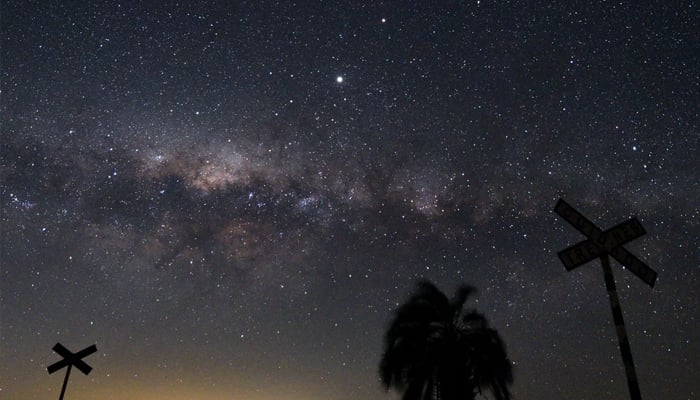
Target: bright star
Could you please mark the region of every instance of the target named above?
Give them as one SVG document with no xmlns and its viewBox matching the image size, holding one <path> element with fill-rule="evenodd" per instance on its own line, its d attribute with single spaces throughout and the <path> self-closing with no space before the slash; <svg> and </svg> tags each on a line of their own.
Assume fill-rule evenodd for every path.
<svg viewBox="0 0 700 400">
<path fill-rule="evenodd" d="M 344 79 L 342 76 L 337 76 L 336 78 L 336 82 L 338 83 L 342 83 Z"/>
</svg>

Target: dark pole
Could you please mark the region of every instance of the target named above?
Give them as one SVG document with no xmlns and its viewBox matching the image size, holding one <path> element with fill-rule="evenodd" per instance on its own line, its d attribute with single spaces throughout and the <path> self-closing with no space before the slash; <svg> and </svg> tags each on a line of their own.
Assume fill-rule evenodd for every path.
<svg viewBox="0 0 700 400">
<path fill-rule="evenodd" d="M 625 327 L 622 313 L 614 279 L 608 255 L 604 254 L 601 258 L 601 262 L 604 274 L 606 287 L 608 293 L 617 334 L 621 353 L 625 368 L 628 386 L 632 400 L 641 400 L 641 395 L 635 369 L 630 346 Z"/>
<path fill-rule="evenodd" d="M 69 364 L 67 368 L 67 371 L 65 376 L 64 381 L 61 392 L 59 398 L 59 400 L 63 400 L 69 376 L 72 366 L 72 364 Z"/>
</svg>

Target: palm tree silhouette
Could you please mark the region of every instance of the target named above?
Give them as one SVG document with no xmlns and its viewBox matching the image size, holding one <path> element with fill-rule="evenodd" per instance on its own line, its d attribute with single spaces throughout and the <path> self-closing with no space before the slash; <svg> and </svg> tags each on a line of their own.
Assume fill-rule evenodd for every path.
<svg viewBox="0 0 700 400">
<path fill-rule="evenodd" d="M 496 331 L 490 328 L 485 317 L 475 311 L 463 312 L 463 305 L 475 288 L 468 286 L 460 287 L 452 302 L 429 281 L 421 281 L 412 297 L 398 309 L 385 337 L 385 346 L 380 365 L 380 377 L 386 389 L 394 388 L 403 392 L 402 400 L 473 400 L 482 389 L 489 389 L 496 400 L 510 400 L 508 385 L 512 383 L 512 365 L 507 356 L 504 343 Z"/>
</svg>

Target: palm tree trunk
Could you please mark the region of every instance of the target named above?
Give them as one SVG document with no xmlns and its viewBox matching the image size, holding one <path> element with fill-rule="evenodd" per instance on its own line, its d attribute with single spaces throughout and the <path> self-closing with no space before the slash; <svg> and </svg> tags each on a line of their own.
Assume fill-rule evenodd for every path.
<svg viewBox="0 0 700 400">
<path fill-rule="evenodd" d="M 440 389 L 441 383 L 437 376 L 437 371 L 433 371 L 433 375 L 431 379 L 431 382 L 432 396 L 431 396 L 433 400 L 441 400 L 441 391 Z"/>
</svg>

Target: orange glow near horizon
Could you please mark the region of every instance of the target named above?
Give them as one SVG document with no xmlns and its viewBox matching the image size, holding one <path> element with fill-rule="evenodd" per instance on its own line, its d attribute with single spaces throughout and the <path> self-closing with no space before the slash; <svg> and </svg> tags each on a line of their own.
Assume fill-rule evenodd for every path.
<svg viewBox="0 0 700 400">
<path fill-rule="evenodd" d="M 152 382 L 149 386 L 148 382 L 139 382 L 115 381 L 108 384 L 102 384 L 86 381 L 79 382 L 72 374 L 64 398 L 72 400 L 92 400 L 96 399 L 107 400 L 208 400 L 304 400 L 325 399 L 331 394 L 324 395 L 316 391 L 290 385 L 282 385 L 278 387 L 265 387 L 253 385 L 237 385 L 233 384 L 212 386 L 207 383 L 188 385 L 178 382 Z M 29 386 L 20 391 L 11 393 L 1 392 L 9 398 L 26 399 L 51 399 L 58 398 L 63 380 L 63 374 L 60 379 L 51 380 L 55 387 L 49 387 Z"/>
<path fill-rule="evenodd" d="M 265 377 L 257 378 L 234 376 L 205 376 L 194 371 L 187 377 L 177 377 L 166 370 L 139 374 L 95 374 L 96 370 L 87 377 L 74 370 L 72 370 L 65 396 L 67 400 L 251 400 L 318 400 L 338 397 L 337 388 L 328 383 L 310 387 L 299 379 L 279 377 Z M 13 387 L 14 392 L 0 391 L 4 398 L 28 400 L 57 399 L 65 376 L 65 370 L 61 370 L 50 376 L 44 375 L 45 369 L 33 374 L 18 385 L 16 381 Z M 377 398 L 392 399 L 393 397 L 377 390 Z"/>
</svg>

